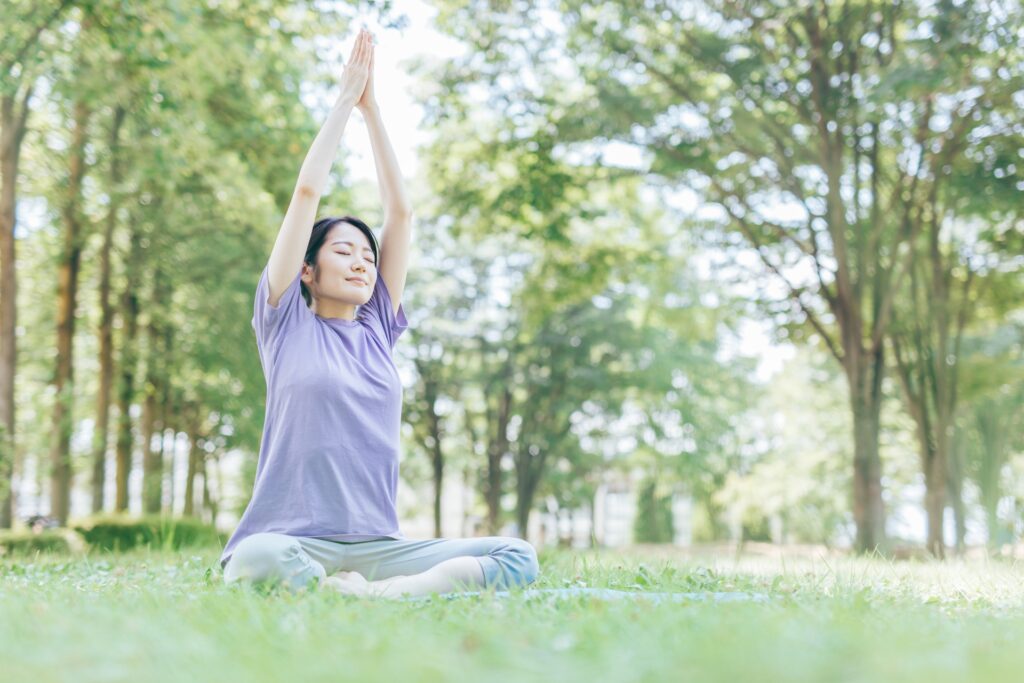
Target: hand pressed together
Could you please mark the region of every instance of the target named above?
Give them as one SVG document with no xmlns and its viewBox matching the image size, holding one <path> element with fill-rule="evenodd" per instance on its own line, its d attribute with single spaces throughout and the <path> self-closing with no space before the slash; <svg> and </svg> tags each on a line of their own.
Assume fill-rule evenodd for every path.
<svg viewBox="0 0 1024 683">
<path fill-rule="evenodd" d="M 341 89 L 340 98 L 353 103 L 362 110 L 373 100 L 372 85 L 369 95 L 366 94 L 368 84 L 372 84 L 371 73 L 373 46 L 371 34 L 365 29 L 361 29 L 357 37 L 349 59 L 344 67 L 341 79 Z"/>
</svg>

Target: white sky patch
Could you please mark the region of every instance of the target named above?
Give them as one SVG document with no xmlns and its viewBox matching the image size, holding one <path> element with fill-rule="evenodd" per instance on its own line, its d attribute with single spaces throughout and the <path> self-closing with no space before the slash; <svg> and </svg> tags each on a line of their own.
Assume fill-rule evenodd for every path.
<svg viewBox="0 0 1024 683">
<path fill-rule="evenodd" d="M 407 16 L 410 22 L 404 29 L 384 28 L 368 17 L 366 23 L 375 40 L 374 67 L 374 89 L 386 130 L 403 175 L 409 181 L 419 172 L 417 147 L 429 143 L 431 135 L 419 125 L 424 112 L 412 96 L 415 80 L 410 74 L 410 66 L 420 59 L 441 59 L 462 54 L 466 49 L 461 43 L 434 30 L 433 23 L 438 11 L 420 0 L 403 0 L 394 7 Z M 373 153 L 365 123 L 361 115 L 354 111 L 345 130 L 342 142 L 346 155 L 346 175 L 354 181 L 376 181 Z M 353 25 L 353 35 L 346 36 L 332 54 L 336 72 L 340 74 L 351 50 L 358 25 Z M 319 97 L 309 105 L 317 108 L 329 106 L 338 94 L 335 89 L 327 94 L 327 101 Z"/>
<path fill-rule="evenodd" d="M 641 147 L 619 141 L 612 141 L 602 146 L 601 153 L 604 164 L 633 169 L 643 169 L 647 168 L 646 154 Z"/>
<path fill-rule="evenodd" d="M 554 151 L 554 156 L 569 164 L 576 165 L 589 165 L 598 161 L 604 165 L 637 170 L 645 170 L 648 166 L 647 153 L 642 147 L 617 140 L 613 140 L 600 143 L 592 142 L 577 142 L 569 146 L 559 145 Z"/>
</svg>

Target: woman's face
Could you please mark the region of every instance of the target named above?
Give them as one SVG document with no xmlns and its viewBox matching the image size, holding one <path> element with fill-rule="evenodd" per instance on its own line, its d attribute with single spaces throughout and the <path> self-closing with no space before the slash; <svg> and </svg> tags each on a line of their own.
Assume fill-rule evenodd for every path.
<svg viewBox="0 0 1024 683">
<path fill-rule="evenodd" d="M 319 277 L 313 282 L 312 269 L 304 265 L 304 279 L 314 298 L 332 298 L 348 304 L 361 305 L 368 301 L 373 290 L 377 276 L 377 272 L 374 254 L 368 239 L 362 231 L 347 222 L 340 222 L 331 228 L 318 253 Z M 308 281 L 305 273 L 309 273 Z"/>
</svg>

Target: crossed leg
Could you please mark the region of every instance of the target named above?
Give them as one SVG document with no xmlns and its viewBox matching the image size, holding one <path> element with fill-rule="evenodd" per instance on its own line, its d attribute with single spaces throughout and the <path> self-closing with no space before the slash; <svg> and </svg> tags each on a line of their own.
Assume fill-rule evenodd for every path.
<svg viewBox="0 0 1024 683">
<path fill-rule="evenodd" d="M 282 582 L 292 591 L 315 583 L 343 593 L 384 597 L 419 596 L 438 592 L 528 584 L 534 582 L 539 570 L 535 548 L 526 541 L 513 537 L 488 537 L 461 539 L 398 540 L 394 539 L 346 544 L 316 538 L 296 537 L 275 533 L 258 533 L 241 540 L 224 571 L 224 580 L 229 583 L 242 579 L 260 582 L 271 580 Z"/>
<path fill-rule="evenodd" d="M 479 588 L 486 586 L 486 578 L 482 565 L 476 557 L 462 556 L 446 560 L 423 572 L 409 576 L 401 575 L 375 581 L 369 581 L 362 575 L 355 571 L 341 571 L 325 579 L 320 583 L 326 588 L 347 594 L 389 598 L 408 596 L 414 597 L 418 596 Z"/>
</svg>

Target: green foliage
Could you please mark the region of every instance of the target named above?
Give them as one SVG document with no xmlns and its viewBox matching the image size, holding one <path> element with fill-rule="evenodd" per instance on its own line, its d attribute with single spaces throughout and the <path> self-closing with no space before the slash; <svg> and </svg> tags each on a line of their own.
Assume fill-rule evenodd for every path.
<svg viewBox="0 0 1024 683">
<path fill-rule="evenodd" d="M 692 508 L 692 515 L 690 520 L 691 528 L 691 542 L 698 544 L 716 541 L 727 537 L 728 530 L 716 508 L 712 508 L 712 501 L 706 500 L 704 501 L 696 501 Z"/>
<path fill-rule="evenodd" d="M 227 539 L 212 526 L 193 518 L 173 518 L 158 516 L 145 516 L 141 518 L 113 515 L 90 517 L 74 527 L 93 548 L 111 551 L 124 551 L 143 546 L 167 550 L 193 546 L 222 545 Z"/>
<path fill-rule="evenodd" d="M 71 545 L 68 540 L 66 530 L 46 530 L 39 533 L 35 533 L 26 530 L 22 531 L 0 530 L 0 555 L 23 555 L 38 552 L 45 552 L 66 553 L 70 551 Z"/>
<path fill-rule="evenodd" d="M 764 419 L 746 427 L 742 438 L 765 443 L 765 451 L 751 455 L 730 472 L 714 497 L 738 526 L 744 540 L 771 540 L 766 521 L 774 516 L 781 522 L 782 542 L 829 543 L 836 541 L 837 532 L 847 520 L 849 481 L 848 461 L 850 445 L 843 437 L 849 430 L 849 416 L 842 405 L 843 379 L 824 352 L 802 348 L 770 381 L 757 411 Z"/>
<path fill-rule="evenodd" d="M 1005 475 L 1020 467 L 1020 454 L 1024 452 L 1024 338 L 1024 326 L 1005 325 L 985 331 L 982 336 L 966 336 L 961 349 L 960 393 L 962 397 L 956 435 L 955 453 L 962 459 L 965 472 L 978 486 L 980 504 L 985 513 L 989 542 L 994 546 L 1013 540 L 1012 528 L 1019 524 L 1019 519 L 998 519 L 998 504 L 1004 496 L 1014 494 L 1012 485 L 1008 486 Z M 1019 482 L 1020 478 L 1014 475 L 1013 480 Z"/>
<path fill-rule="evenodd" d="M 415 58 L 432 143 L 421 155 L 426 192 L 437 203 L 419 212 L 419 260 L 410 273 L 409 311 L 419 311 L 400 354 L 416 355 L 405 417 L 420 451 L 429 455 L 435 434 L 471 478 L 490 452 L 510 455 L 520 513 L 548 495 L 570 508 L 591 498 L 605 466 L 659 465 L 664 478 L 685 480 L 695 496 L 695 538 L 720 536 L 718 490 L 731 489 L 728 504 L 751 503 L 748 519 L 778 514 L 795 538 L 825 538 L 847 516 L 851 444 L 837 385 L 802 416 L 821 438 L 798 419 L 774 448 L 749 456 L 760 436 L 741 425 L 756 397 L 747 358 L 722 358 L 722 332 L 762 302 L 780 339 L 811 340 L 811 314 L 835 330 L 835 268 L 847 268 L 865 309 L 894 285 L 884 274 L 895 261 L 904 220 L 933 214 L 916 199 L 932 194 L 969 215 L 1006 214 L 979 233 L 1013 252 L 1020 138 L 1012 96 L 1020 90 L 1019 52 L 1004 40 L 1013 20 L 992 23 L 970 3 L 904 3 L 890 14 L 863 3 L 829 7 L 805 3 L 699 3 L 681 12 L 630 3 L 560 3 L 438 3 L 438 28 L 469 44 L 464 58 Z M 53 8 L 18 0 L 0 8 L 5 75 L 3 92 L 45 73 L 33 103 L 20 182 L 30 219 L 19 222 L 19 325 L 23 329 L 16 387 L 19 446 L 27 453 L 48 453 L 53 435 L 37 426 L 52 409 L 52 309 L 38 294 L 52 290 L 67 191 L 75 105 L 88 104 L 86 178 L 79 204 L 87 249 L 79 278 L 83 285 L 101 280 L 101 228 L 113 221 L 111 284 L 121 368 L 137 371 L 132 404 L 159 379 L 170 384 L 171 416 L 184 402 L 198 407 L 202 461 L 215 471 L 217 455 L 235 447 L 255 454 L 263 425 L 264 383 L 250 328 L 254 287 L 293 189 L 296 171 L 323 118 L 322 95 L 332 91 L 339 61 L 322 58 L 345 37 L 353 7 L 345 3 L 171 1 L 55 3 Z M 740 264 L 754 243 L 781 270 L 818 275 L 800 286 L 803 311 L 765 286 L 736 301 L 727 280 L 695 276 L 709 264 L 701 243 L 727 235 L 724 260 Z M 190 534 L 174 522 L 166 533 L 139 522 L 89 528 L 103 547 L 176 544 Z M 375 201 L 374 187 L 348 189 L 340 165 L 321 212 L 358 214 Z M 77 357 L 96 358 L 101 310 L 95 297 L 81 297 Z M 996 319 L 1020 304 L 1018 273 L 991 276 Z M 86 362 L 69 415 L 92 415 L 98 378 Z M 719 218 L 682 216 L 664 198 L 684 188 L 705 208 L 717 206 Z M 642 498 L 648 525 L 637 537 L 665 537 L 664 501 Z M 139 337 L 128 337 L 126 292 L 144 300 Z M 969 457 L 967 470 L 996 473 L 1015 448 L 1010 442 L 989 465 Z M 604 155 L 608 141 L 642 152 L 636 166 Z M 886 482 L 908 457 L 901 445 L 886 452 Z M 242 467 L 246 495 L 256 467 L 251 456 Z M 389 11 L 388 1 L 359 4 L 358 11 Z M 1014 434 L 1009 420 L 984 432 Z M 965 371 L 964 390 L 983 374 Z M 508 387 L 507 411 L 494 399 Z M 830 196 L 826 175 L 843 191 Z M 935 171 L 947 154 L 950 171 Z M 792 394 L 788 406 L 810 402 Z"/>
<path fill-rule="evenodd" d="M 640 487 L 636 516 L 634 520 L 634 540 L 638 543 L 671 543 L 674 539 L 674 528 L 672 512 L 672 495 L 659 495 L 657 479 L 652 477 L 645 480 Z"/>
<path fill-rule="evenodd" d="M 352 9 L 340 2 L 304 7 L 297 3 L 265 0 L 242 3 L 163 0 L 141 3 L 100 0 L 87 3 L 4 3 L 0 13 L 0 68 L 24 44 L 38 67 L 23 75 L 26 84 L 38 80 L 21 158 L 20 198 L 41 209 L 17 224 L 21 241 L 18 309 L 27 334 L 18 358 L 16 396 L 19 445 L 28 453 L 48 453 L 54 435 L 38 426 L 52 411 L 52 396 L 41 388 L 53 378 L 52 327 L 38 292 L 53 292 L 54 266 L 62 257 L 63 206 L 79 214 L 84 255 L 79 276 L 84 293 L 76 303 L 82 321 L 76 335 L 75 358 L 99 357 L 102 311 L 91 284 L 102 280 L 109 262 L 109 304 L 114 308 L 112 342 L 124 385 L 133 379 L 128 400 L 136 406 L 158 384 L 175 428 L 184 431 L 181 406 L 188 404 L 198 410 L 197 438 L 212 467 L 221 453 L 234 448 L 255 452 L 260 441 L 265 386 L 250 326 L 253 293 L 290 197 L 303 156 L 316 133 L 320 116 L 302 98 L 333 87 L 337 64 L 320 60 L 320 42 L 340 39 L 351 25 Z M 88 156 L 80 198 L 68 196 L 69 148 L 80 104 L 89 114 L 80 126 Z M 94 413 L 99 380 L 96 372 L 75 378 L 73 416 Z M 344 203 L 348 197 L 339 174 L 329 199 Z M 131 321 L 129 294 L 144 302 L 137 323 Z M 74 453 L 76 470 L 85 470 L 84 454 Z M 110 259 L 103 258 L 110 229 Z M 129 421 L 115 427 L 123 435 Z"/>
<path fill-rule="evenodd" d="M 676 234 L 692 230 L 733 268 L 734 277 L 773 285 L 748 288 L 749 298 L 773 323 L 776 337 L 798 343 L 828 343 L 833 356 L 847 361 L 846 411 L 865 365 L 848 361 L 871 357 L 890 324 L 910 321 L 898 298 L 907 266 L 904 248 L 935 228 L 934 250 L 955 266 L 954 284 L 964 277 L 964 266 L 994 262 L 986 256 L 991 241 L 1009 253 L 1018 238 L 1020 173 L 1019 95 L 1022 83 L 1021 3 L 906 2 L 884 11 L 870 3 L 699 2 L 682 4 L 543 0 L 516 4 L 441 2 L 439 26 L 468 45 L 465 58 L 445 60 L 428 120 L 455 128 L 436 163 L 460 222 L 474 223 L 481 206 L 501 213 L 497 229 L 535 236 L 543 223 L 574 239 L 572 225 L 598 226 L 607 214 L 591 210 L 578 222 L 571 214 L 578 201 L 595 204 L 595 178 L 638 178 L 692 200 L 676 221 Z M 748 474 L 737 454 L 760 447 L 757 433 L 729 438 L 743 402 L 720 400 L 721 389 L 740 386 L 711 362 L 708 381 L 693 362 L 678 373 L 688 386 L 680 421 L 711 441 L 693 450 L 701 456 L 676 458 L 699 503 L 709 512 L 729 473 Z M 826 457 L 843 458 L 850 468 L 853 424 L 820 450 L 782 454 L 743 495 L 764 507 L 788 514 L 787 497 L 805 502 L 785 525 L 825 537 L 849 508 L 849 494 L 836 495 L 837 471 Z M 582 201 L 564 186 L 546 211 L 533 212 L 528 188 L 574 177 L 573 189 L 590 187 Z M 623 243 L 611 241 L 634 282 L 652 283 Z M 683 345 L 696 337 L 673 312 L 651 323 L 677 332 Z M 776 475 L 792 468 L 802 472 L 795 490 L 787 490 Z M 503 177 L 518 169 L 523 186 L 502 194 Z M 621 163 L 615 144 L 640 152 L 638 161 Z M 929 292 L 929 307 L 941 314 L 941 292 Z M 578 251 L 573 252 L 588 264 L 598 253 Z M 483 231 L 496 225 L 484 210 Z M 637 243 L 653 244 L 642 227 Z M 945 233 L 961 233 L 964 243 L 949 240 Z M 910 460 L 902 447 L 891 458 Z M 1019 281 L 1019 266 L 1006 272 Z M 558 145 L 545 144 L 555 130 Z M 474 136 L 462 135 L 472 121 Z M 761 482 L 770 494 L 758 497 Z M 536 26 L 523 33 L 523 20 Z"/>
<path fill-rule="evenodd" d="M 753 541 L 768 542 L 772 541 L 769 521 L 766 517 L 747 518 L 742 525 L 741 537 L 743 541 Z"/>
<path fill-rule="evenodd" d="M 535 499 L 554 499 L 560 507 L 574 507 L 591 498 L 605 468 L 671 456 L 664 468 L 667 477 L 708 478 L 692 487 L 698 496 L 726 471 L 733 409 L 751 394 L 743 359 L 732 359 L 727 366 L 715 358 L 719 338 L 737 309 L 717 285 L 700 278 L 690 260 L 692 242 L 636 174 L 567 157 L 565 145 L 576 132 L 555 126 L 544 107 L 557 107 L 557 98 L 521 110 L 504 106 L 473 110 L 478 103 L 456 81 L 487 81 L 474 65 L 445 63 L 428 77 L 447 85 L 438 96 L 423 102 L 429 122 L 437 124 L 437 139 L 422 153 L 430 169 L 431 194 L 441 198 L 434 221 L 464 241 L 463 249 L 485 258 L 471 284 L 478 293 L 479 324 L 489 344 L 473 344 L 463 354 L 465 331 L 437 338 L 464 367 L 473 369 L 474 383 L 460 382 L 460 399 L 469 405 L 470 430 L 479 435 L 503 434 L 504 426 L 486 422 L 503 413 L 494 403 L 498 386 L 512 386 L 509 413 L 519 427 L 510 447 L 515 464 L 518 524 L 523 525 Z M 627 424 L 643 432 L 643 444 L 632 445 L 616 435 Z M 525 83 L 513 82 L 516 98 L 530 97 Z M 508 296 L 508 279 L 494 277 L 500 268 L 518 285 Z M 479 453 L 505 449 L 502 444 L 480 444 Z M 472 111 L 473 135 L 466 136 L 466 111 Z M 496 100 L 513 97 L 488 83 Z M 452 377 L 467 377 L 462 367 L 449 370 Z M 506 74 L 516 82 L 519 66 Z M 482 50 L 485 61 L 497 56 Z M 430 413 L 417 408 L 415 418 Z M 449 260 L 443 270 L 456 270 Z"/>
</svg>

